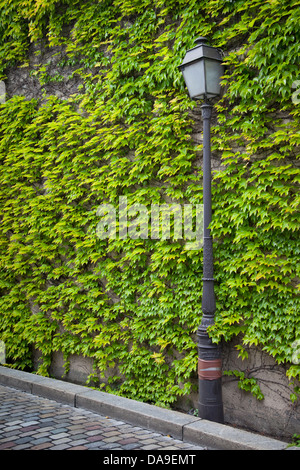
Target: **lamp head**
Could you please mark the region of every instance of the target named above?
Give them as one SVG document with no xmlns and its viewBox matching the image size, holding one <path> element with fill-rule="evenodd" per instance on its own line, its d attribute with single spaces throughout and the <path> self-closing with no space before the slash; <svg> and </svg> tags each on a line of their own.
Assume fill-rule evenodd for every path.
<svg viewBox="0 0 300 470">
<path fill-rule="evenodd" d="M 220 52 L 217 48 L 207 45 L 207 38 L 203 37 L 200 37 L 195 40 L 195 47 L 187 51 L 182 63 L 179 66 L 184 78 L 189 94 L 192 99 L 209 99 L 220 95 L 221 89 L 220 83 L 222 75 L 224 74 L 224 66 L 222 63 L 222 56 Z"/>
</svg>

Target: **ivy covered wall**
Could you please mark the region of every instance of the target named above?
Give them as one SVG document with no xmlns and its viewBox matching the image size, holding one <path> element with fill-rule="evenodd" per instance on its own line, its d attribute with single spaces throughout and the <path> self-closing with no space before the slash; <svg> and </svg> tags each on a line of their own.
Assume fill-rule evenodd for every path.
<svg viewBox="0 0 300 470">
<path fill-rule="evenodd" d="M 94 369 L 89 381 L 105 390 L 132 398 L 167 405 L 191 393 L 197 367 L 196 330 L 201 320 L 202 250 L 185 250 L 183 240 L 131 239 L 99 239 L 96 235 L 98 205 L 108 202 L 118 208 L 119 196 L 126 196 L 129 205 L 140 202 L 150 209 L 151 204 L 179 203 L 202 204 L 201 125 L 199 105 L 188 98 L 178 66 L 197 36 L 208 36 L 211 44 L 223 49 L 226 67 L 222 98 L 215 103 L 212 141 L 214 156 L 213 199 L 213 225 L 217 305 L 216 324 L 210 333 L 216 341 L 230 342 L 234 338 L 237 350 L 247 366 L 248 348 L 254 345 L 285 366 L 288 378 L 293 381 L 300 378 L 300 366 L 294 350 L 300 339 L 299 294 L 299 180 L 300 110 L 299 104 L 300 2 L 295 0 L 196 0 L 62 0 L 0 0 L 0 78 L 8 85 L 6 102 L 0 105 L 1 212 L 0 239 L 0 339 L 5 342 L 8 363 L 18 368 L 32 368 L 32 349 L 42 352 L 38 372 L 47 376 L 54 351 L 63 352 L 67 373 L 70 354 L 92 358 Z M 253 375 L 229 371 L 239 377 L 241 386 L 262 398 Z M 297 404 L 296 381 L 291 400 Z"/>
</svg>

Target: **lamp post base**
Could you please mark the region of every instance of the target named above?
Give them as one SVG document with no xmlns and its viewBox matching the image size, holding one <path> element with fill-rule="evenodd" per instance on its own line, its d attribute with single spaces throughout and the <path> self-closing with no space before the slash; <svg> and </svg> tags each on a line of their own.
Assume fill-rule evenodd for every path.
<svg viewBox="0 0 300 470">
<path fill-rule="evenodd" d="M 211 380 L 199 379 L 199 391 L 198 416 L 203 419 L 216 422 L 223 424 L 224 422 L 224 418 L 222 398 L 222 378 Z"/>
</svg>

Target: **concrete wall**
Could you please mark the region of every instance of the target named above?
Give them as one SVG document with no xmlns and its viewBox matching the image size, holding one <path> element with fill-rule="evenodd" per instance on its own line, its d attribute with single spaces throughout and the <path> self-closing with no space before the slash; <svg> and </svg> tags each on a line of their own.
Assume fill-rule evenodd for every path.
<svg viewBox="0 0 300 470">
<path fill-rule="evenodd" d="M 241 360 L 235 348 L 235 342 L 224 345 L 223 352 L 223 370 L 236 370 L 243 371 L 246 376 L 256 378 L 262 392 L 264 396 L 264 400 L 257 400 L 250 392 L 246 392 L 238 388 L 238 380 L 232 377 L 223 377 L 223 397 L 225 416 L 226 420 L 231 424 L 244 427 L 250 430 L 261 432 L 277 437 L 289 437 L 296 433 L 300 434 L 300 408 L 299 403 L 292 404 L 290 397 L 296 384 L 291 385 L 286 375 L 287 366 L 276 364 L 273 358 L 257 348 L 249 348 L 248 352 L 249 356 L 247 360 Z"/>
</svg>

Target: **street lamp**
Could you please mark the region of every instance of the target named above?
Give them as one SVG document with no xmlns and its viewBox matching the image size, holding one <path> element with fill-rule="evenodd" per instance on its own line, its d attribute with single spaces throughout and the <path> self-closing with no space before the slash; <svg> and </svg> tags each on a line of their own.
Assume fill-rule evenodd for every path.
<svg viewBox="0 0 300 470">
<path fill-rule="evenodd" d="M 203 198 L 204 212 L 203 251 L 203 286 L 202 309 L 203 314 L 201 323 L 198 329 L 198 366 L 199 388 L 199 417 L 207 420 L 224 423 L 222 395 L 222 374 L 221 351 L 220 346 L 212 342 L 207 331 L 208 327 L 214 324 L 214 316 L 216 307 L 213 272 L 213 243 L 209 227 L 212 217 L 211 170 L 210 122 L 211 118 L 212 106 L 207 100 L 220 95 L 220 80 L 224 72 L 221 53 L 218 49 L 207 45 L 207 38 L 201 37 L 195 40 L 196 46 L 187 52 L 179 68 L 182 72 L 190 97 L 196 100 L 201 99 L 205 100 L 201 107 L 203 123 Z"/>
</svg>

